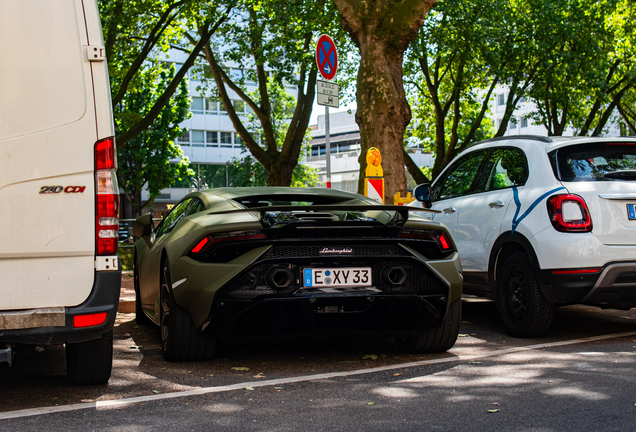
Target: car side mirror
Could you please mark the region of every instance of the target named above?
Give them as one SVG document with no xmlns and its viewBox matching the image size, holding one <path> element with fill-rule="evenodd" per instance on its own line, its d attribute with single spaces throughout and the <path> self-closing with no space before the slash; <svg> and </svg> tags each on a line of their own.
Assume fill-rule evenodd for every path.
<svg viewBox="0 0 636 432">
<path fill-rule="evenodd" d="M 133 235 L 143 239 L 147 237 L 152 233 L 153 229 L 153 216 L 152 212 L 143 215 L 136 219 L 133 225 Z"/>
<path fill-rule="evenodd" d="M 413 191 L 413 195 L 417 201 L 422 202 L 426 208 L 431 208 L 432 204 L 430 200 L 431 194 L 431 185 L 428 183 L 424 183 L 417 186 Z"/>
</svg>

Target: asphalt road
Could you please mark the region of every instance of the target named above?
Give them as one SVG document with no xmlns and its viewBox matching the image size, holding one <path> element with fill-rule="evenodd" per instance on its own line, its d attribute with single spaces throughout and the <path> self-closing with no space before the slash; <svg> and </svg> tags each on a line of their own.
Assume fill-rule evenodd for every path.
<svg viewBox="0 0 636 432">
<path fill-rule="evenodd" d="M 107 386 L 77 387 L 67 384 L 64 374 L 64 350 L 60 347 L 44 347 L 43 352 L 27 346 L 18 346 L 14 366 L 0 365 L 0 430 L 146 430 L 162 428 L 182 430 L 498 430 L 636 430 L 636 311 L 603 311 L 592 307 L 576 306 L 559 309 L 551 334 L 539 339 L 516 339 L 503 334 L 493 302 L 466 298 L 459 341 L 448 353 L 432 355 L 405 355 L 389 340 L 227 346 L 216 361 L 190 363 L 167 363 L 161 357 L 158 332 L 153 328 L 136 326 L 133 315 L 121 314 L 117 322 L 113 376 Z"/>
</svg>

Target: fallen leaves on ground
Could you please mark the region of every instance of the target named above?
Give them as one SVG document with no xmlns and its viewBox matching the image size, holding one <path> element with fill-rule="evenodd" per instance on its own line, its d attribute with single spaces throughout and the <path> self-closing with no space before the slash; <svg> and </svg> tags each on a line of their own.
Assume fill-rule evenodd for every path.
<svg viewBox="0 0 636 432">
<path fill-rule="evenodd" d="M 489 412 L 487 413 L 495 413 L 500 412 L 500 409 L 492 409 L 487 411 Z"/>
<path fill-rule="evenodd" d="M 232 370 L 239 371 L 249 371 L 249 368 L 247 367 L 232 367 Z"/>
<path fill-rule="evenodd" d="M 258 374 L 253 376 L 253 378 L 266 378 L 266 376 L 262 373 L 258 373 Z"/>
<path fill-rule="evenodd" d="M 377 355 L 373 354 L 367 354 L 362 357 L 364 359 L 368 359 L 375 360 L 379 357 Z"/>
<path fill-rule="evenodd" d="M 367 402 L 367 405 L 374 405 L 377 403 L 373 402 Z"/>
</svg>

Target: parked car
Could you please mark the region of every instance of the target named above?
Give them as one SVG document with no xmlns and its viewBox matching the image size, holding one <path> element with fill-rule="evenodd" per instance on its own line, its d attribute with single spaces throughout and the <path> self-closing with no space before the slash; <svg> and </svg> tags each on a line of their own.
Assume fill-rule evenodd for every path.
<svg viewBox="0 0 636 432">
<path fill-rule="evenodd" d="M 636 305 L 636 138 L 508 136 L 481 142 L 457 156 L 432 185 L 419 185 L 414 192 L 418 200 L 412 204 L 442 211 L 430 217 L 448 227 L 456 242 L 464 274 L 464 292 L 494 299 L 505 327 L 511 335 L 522 337 L 540 336 L 548 332 L 558 305 L 584 304 L 617 309 L 629 309 Z"/>
<path fill-rule="evenodd" d="M 458 335 L 461 311 L 461 279 L 458 255 L 448 230 L 441 224 L 409 214 L 409 207 L 383 206 L 363 196 L 330 189 L 269 187 L 265 188 L 222 188 L 190 193 L 171 210 L 157 228 L 153 229 L 151 214 L 142 215 L 132 227 L 136 237 L 134 278 L 137 301 L 137 323 L 153 323 L 160 327 L 163 354 L 166 360 L 179 361 L 209 359 L 216 355 L 219 341 L 239 341 L 312 337 L 393 337 L 406 352 L 436 352 L 451 349 Z"/>
</svg>

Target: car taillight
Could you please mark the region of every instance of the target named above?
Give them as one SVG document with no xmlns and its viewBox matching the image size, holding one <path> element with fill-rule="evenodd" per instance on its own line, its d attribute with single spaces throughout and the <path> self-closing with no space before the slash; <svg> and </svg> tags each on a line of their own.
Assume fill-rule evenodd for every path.
<svg viewBox="0 0 636 432">
<path fill-rule="evenodd" d="M 553 226 L 557 231 L 566 232 L 590 232 L 592 229 L 592 220 L 587 206 L 583 198 L 577 195 L 569 194 L 551 196 L 547 201 L 547 207 L 550 220 Z"/>
<path fill-rule="evenodd" d="M 221 242 L 242 241 L 247 240 L 264 239 L 266 237 L 261 230 L 243 230 L 239 231 L 234 231 L 212 234 L 205 237 L 194 246 L 190 253 L 204 253 L 213 245 Z"/>
<path fill-rule="evenodd" d="M 442 231 L 428 229 L 408 228 L 403 228 L 398 234 L 398 238 L 407 238 L 419 240 L 431 240 L 436 242 L 440 248 L 442 252 L 452 251 L 453 247 L 452 243 L 446 233 Z"/>
<path fill-rule="evenodd" d="M 96 199 L 96 255 L 113 255 L 117 253 L 118 246 L 119 212 L 119 190 L 116 175 L 116 154 L 114 138 L 113 137 L 98 141 L 95 145 L 95 179 L 96 185 L 95 189 Z"/>
</svg>

